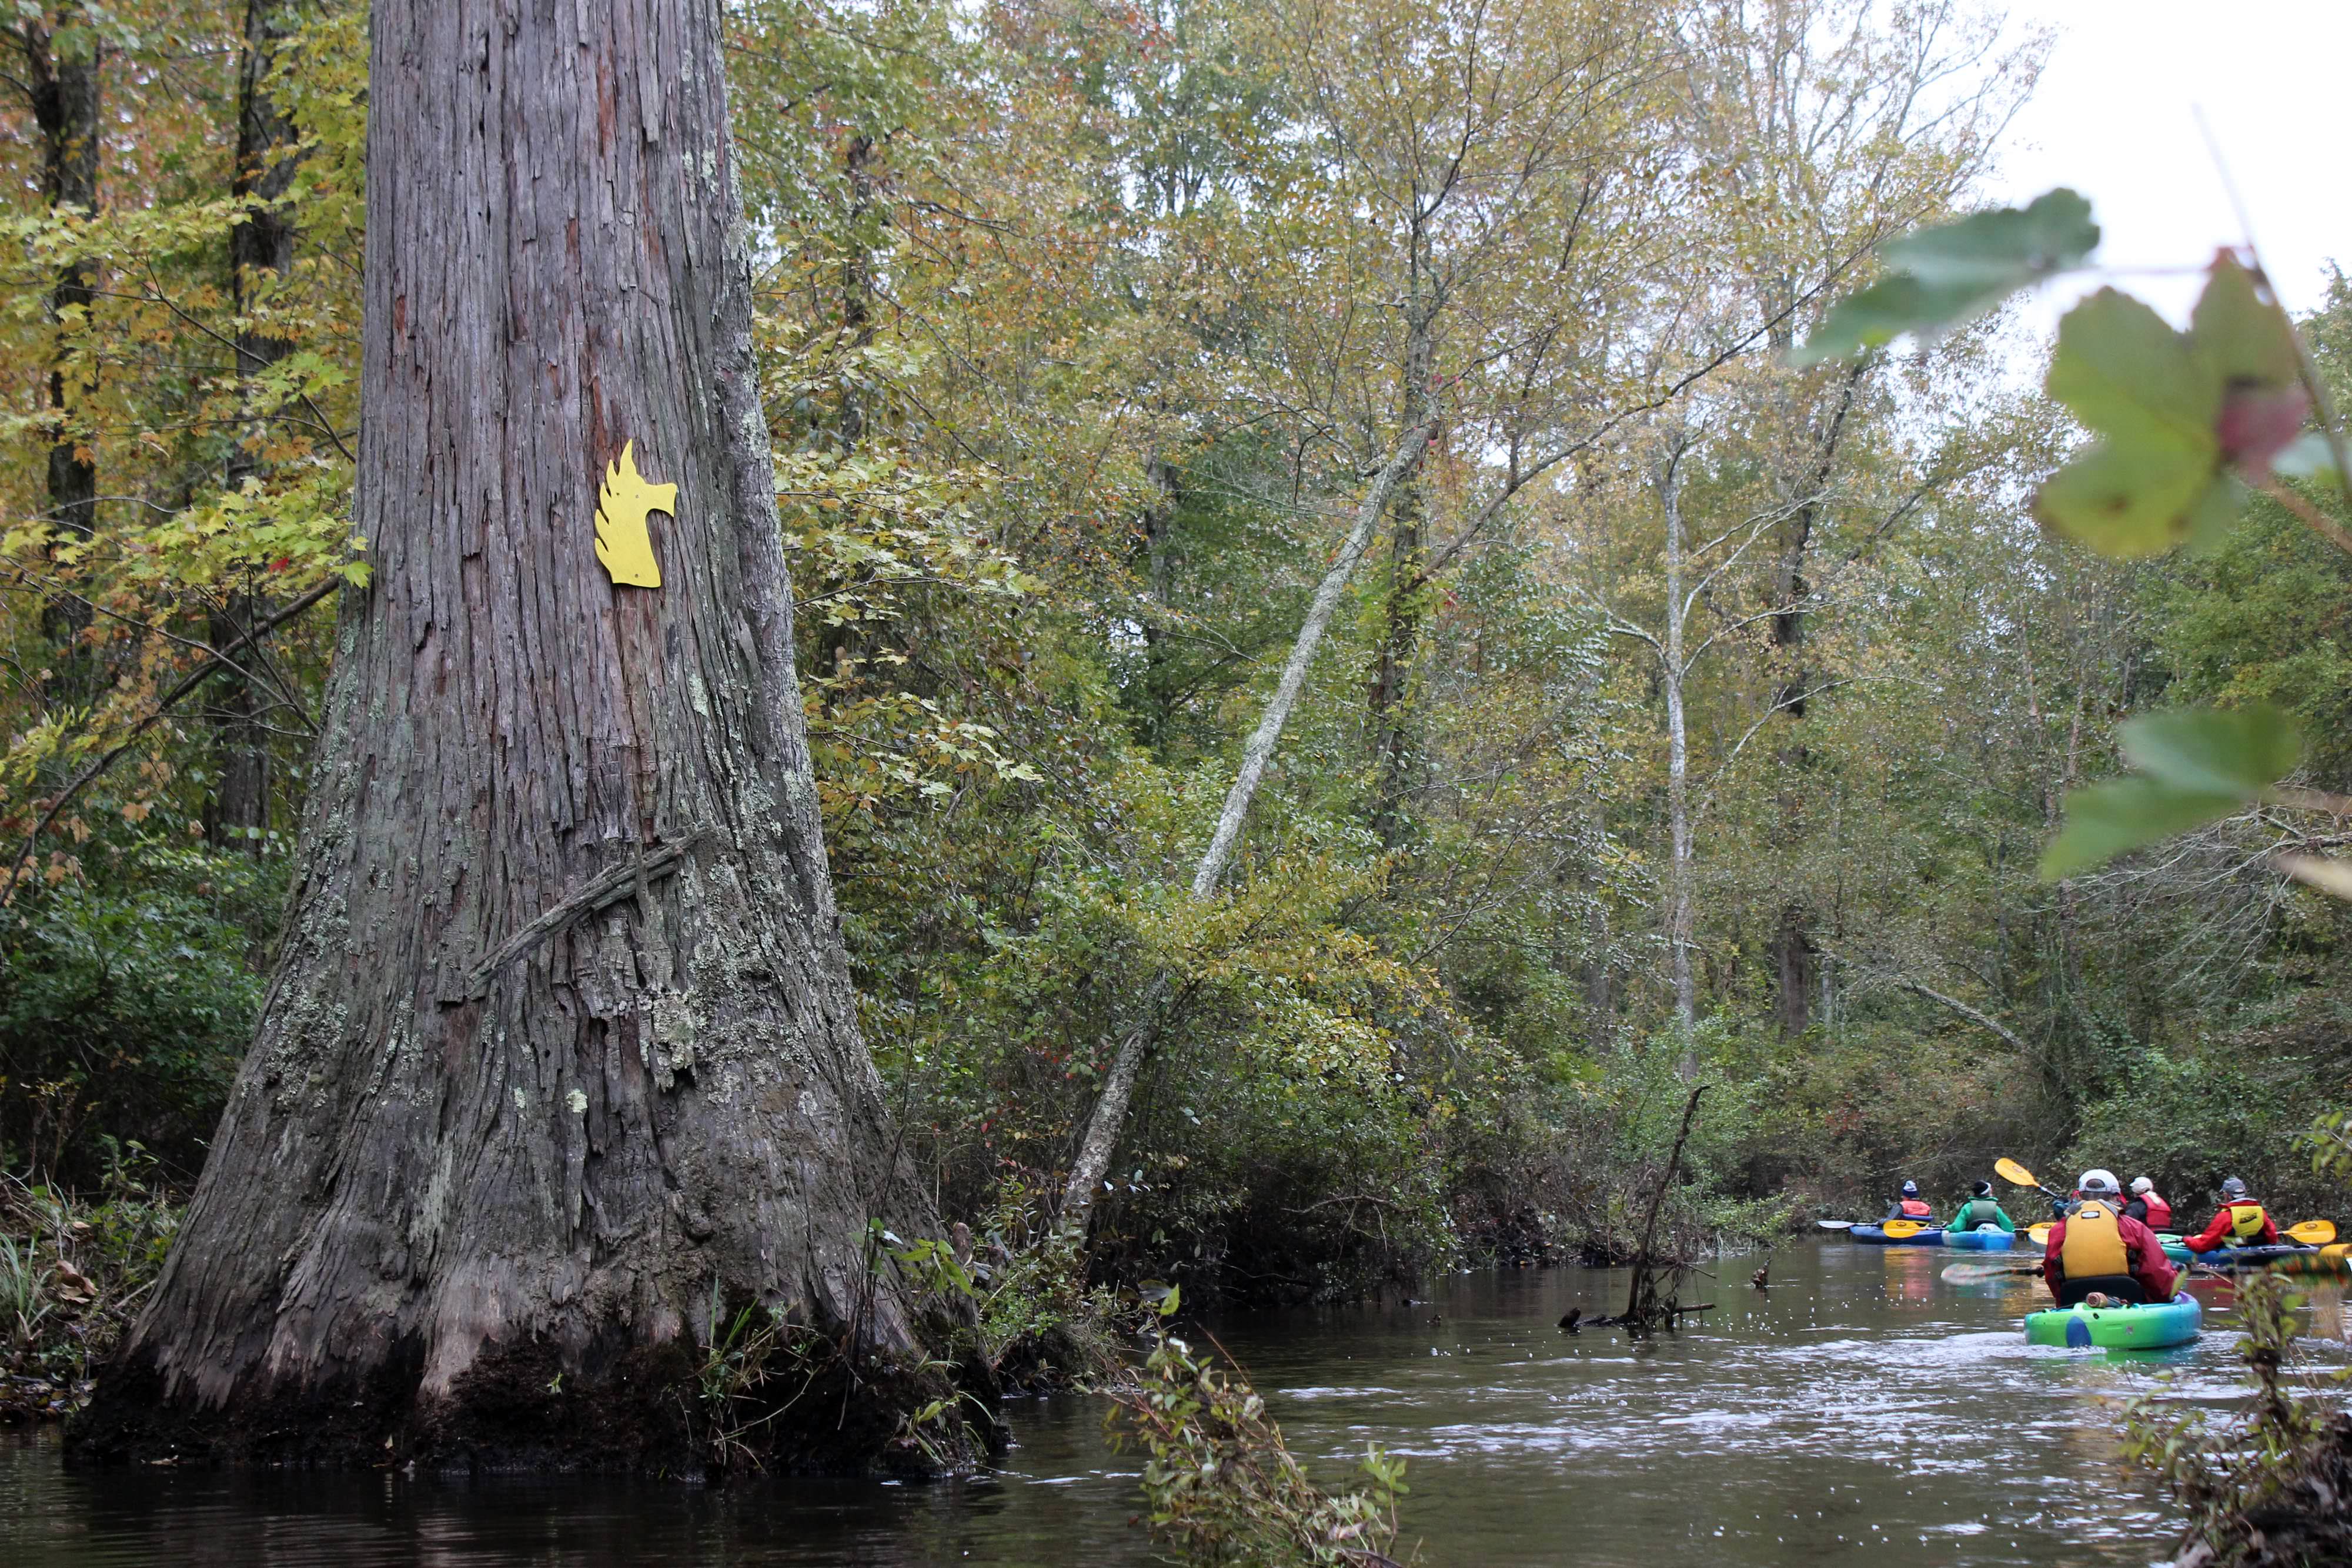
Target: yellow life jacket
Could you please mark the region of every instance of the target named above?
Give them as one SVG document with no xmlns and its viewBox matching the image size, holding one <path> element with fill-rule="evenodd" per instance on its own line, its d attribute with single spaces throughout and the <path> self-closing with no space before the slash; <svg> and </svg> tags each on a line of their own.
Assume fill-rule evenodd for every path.
<svg viewBox="0 0 2352 1568">
<path fill-rule="evenodd" d="M 2086 1201 L 2067 1219 L 2059 1260 L 2063 1277 L 2073 1280 L 2130 1274 L 2129 1259 L 2121 1235 L 2118 1212 L 2103 1202 Z"/>
<path fill-rule="evenodd" d="M 2268 1217 L 2263 1205 L 2251 1200 L 2244 1200 L 2229 1205 L 2231 1215 L 2231 1231 L 2232 1239 L 2241 1245 L 2254 1244 L 2258 1239 Z"/>
</svg>

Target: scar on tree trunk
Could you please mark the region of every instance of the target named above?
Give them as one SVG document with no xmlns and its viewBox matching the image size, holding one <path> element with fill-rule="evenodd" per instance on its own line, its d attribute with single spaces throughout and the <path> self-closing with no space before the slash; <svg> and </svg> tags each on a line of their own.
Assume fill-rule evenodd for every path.
<svg viewBox="0 0 2352 1568">
<path fill-rule="evenodd" d="M 918 1270 L 910 1244 L 942 1228 L 904 1153 L 857 1023 L 793 668 L 793 610 L 752 342 L 751 276 L 730 153 L 719 0 L 604 0 L 563 27 L 501 25 L 501 8 L 375 0 L 372 24 L 362 407 L 353 521 L 371 546 L 368 584 L 345 591 L 281 958 L 194 1197 L 152 1296 L 67 1437 L 77 1457 L 488 1469 L 930 1469 L 965 1462 L 995 1428 L 971 1305 Z M 625 450 L 676 498 L 650 527 L 661 587 L 616 585 L 597 559 L 599 480 Z"/>
</svg>

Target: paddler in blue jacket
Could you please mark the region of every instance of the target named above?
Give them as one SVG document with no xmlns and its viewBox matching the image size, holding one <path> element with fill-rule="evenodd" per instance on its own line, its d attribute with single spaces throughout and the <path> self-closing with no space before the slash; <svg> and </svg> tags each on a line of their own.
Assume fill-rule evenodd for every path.
<svg viewBox="0 0 2352 1568">
<path fill-rule="evenodd" d="M 1925 1226 L 1934 1227 L 1933 1207 L 1922 1199 L 1916 1181 L 1906 1180 L 1902 1183 L 1899 1195 L 1881 1222 L 1901 1219 L 1916 1221 Z"/>
<path fill-rule="evenodd" d="M 1965 1233 L 1987 1225 L 1994 1226 L 2002 1231 L 2013 1234 L 2016 1228 L 2015 1223 L 1992 1196 L 1992 1187 L 1989 1181 L 1980 1180 L 1974 1184 L 1971 1198 L 1961 1207 L 1948 1224 L 1948 1231 Z"/>
</svg>

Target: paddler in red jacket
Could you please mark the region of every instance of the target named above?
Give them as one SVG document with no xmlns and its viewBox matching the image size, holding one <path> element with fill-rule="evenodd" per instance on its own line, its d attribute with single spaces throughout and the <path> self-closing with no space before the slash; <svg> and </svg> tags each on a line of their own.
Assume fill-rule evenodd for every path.
<svg viewBox="0 0 2352 1568">
<path fill-rule="evenodd" d="M 2134 1180 L 2130 1187 L 2131 1196 L 2123 1211 L 2126 1217 L 2140 1220 L 2153 1231 L 2163 1232 L 2171 1229 L 2173 1218 L 2172 1207 L 2154 1188 L 2151 1178 L 2143 1175 Z"/>
<path fill-rule="evenodd" d="M 2170 1301 L 2177 1275 L 2155 1234 L 2145 1225 L 2122 1214 L 2116 1177 L 2102 1168 L 2083 1174 L 2075 1191 L 2080 1202 L 2052 1228 L 2045 1251 L 2043 1276 L 2061 1307 L 2074 1306 L 2093 1291 L 2153 1303 Z"/>
<path fill-rule="evenodd" d="M 2276 1245 L 2280 1239 L 2277 1228 L 2263 1205 L 2248 1197 L 2245 1183 L 2233 1176 L 2222 1183 L 2223 1205 L 2200 1234 L 2186 1239 L 2185 1244 L 2192 1252 L 2202 1253 L 2222 1247 L 2247 1247 Z"/>
</svg>

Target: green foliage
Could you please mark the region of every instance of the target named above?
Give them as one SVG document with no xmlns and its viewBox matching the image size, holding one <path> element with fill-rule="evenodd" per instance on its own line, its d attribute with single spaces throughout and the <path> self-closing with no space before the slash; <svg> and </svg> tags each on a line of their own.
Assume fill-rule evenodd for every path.
<svg viewBox="0 0 2352 1568">
<path fill-rule="evenodd" d="M 232 1076 L 256 1025 L 265 984 L 253 967 L 253 927 L 264 924 L 279 891 L 275 866 L 132 838 L 115 859 L 121 871 L 101 885 L 68 883 L 0 909 L 0 1150 L 9 1166 L 40 1168 L 66 1180 L 87 1181 L 102 1170 L 105 1139 L 138 1139 L 180 1180 L 193 1179 Z"/>
<path fill-rule="evenodd" d="M 2183 793 L 2228 794 L 2249 800 L 2294 768 L 2303 747 L 2293 722 L 2278 710 L 2260 705 L 2230 711 L 2195 710 L 2158 713 L 2133 719 L 2118 728 L 2118 742 L 2125 758 L 2145 774 Z"/>
<path fill-rule="evenodd" d="M 1790 360 L 1799 366 L 1854 355 L 1906 334 L 1932 336 L 1965 324 L 2022 288 L 2084 264 L 2101 238 L 2088 203 L 2070 189 L 2049 192 L 2022 209 L 1999 208 L 1903 236 L 1879 247 L 1889 276 L 1837 303 Z"/>
<path fill-rule="evenodd" d="M 730 1313 L 714 1279 L 696 1377 L 696 1388 L 704 1427 L 703 1444 L 719 1468 L 756 1470 L 764 1468 L 759 1441 L 762 1430 L 793 1406 L 793 1399 L 769 1397 L 769 1384 L 791 1372 L 799 1374 L 800 1393 L 807 1391 L 812 1337 L 795 1326 L 779 1306 L 744 1303 Z M 561 1394 L 561 1374 L 548 1392 Z"/>
<path fill-rule="evenodd" d="M 2047 382 L 2048 392 L 2100 439 L 2043 485 L 2035 503 L 2040 518 L 2107 554 L 2126 558 L 2159 553 L 2194 535 L 2212 538 L 2237 513 L 2244 493 L 2231 467 L 2259 478 L 2300 429 L 2308 409 L 2291 325 L 2254 276 L 2226 253 L 2215 261 L 2187 334 L 2177 331 L 2143 303 L 2113 288 L 2102 290 L 2065 317 Z"/>
<path fill-rule="evenodd" d="M 1393 1563 L 1397 1500 L 1406 1492 L 1403 1463 L 1370 1448 L 1360 1464 L 1365 1481 L 1355 1489 L 1335 1493 L 1316 1485 L 1288 1450 L 1263 1399 L 1239 1373 L 1226 1370 L 1162 1329 L 1132 1388 L 1116 1390 L 1108 1423 L 1115 1448 L 1139 1449 L 1145 1457 L 1142 1482 L 1150 1529 L 1188 1563 L 1277 1568 Z M 1171 1290 L 1159 1307 L 1163 1324 L 1176 1312 L 1180 1296 Z"/>
<path fill-rule="evenodd" d="M 2118 728 L 2118 742 L 2126 758 L 2141 770 L 2135 776 L 2074 792 L 2068 797 L 2066 827 L 2042 858 L 2042 875 L 2052 881 L 2098 864 L 2119 853 L 2176 835 L 2244 808 L 2295 768 L 2301 750 L 2300 736 L 2289 716 L 2264 704 L 2231 710 L 2180 710 L 2137 717 Z"/>
<path fill-rule="evenodd" d="M 2182 1224 L 2202 1223 L 2200 1206 L 2217 1205 L 2221 1180 L 2236 1175 L 2277 1212 L 2281 1225 L 2329 1213 L 2339 1196 L 2327 1184 L 2314 1181 L 2295 1155 L 2296 1139 L 2312 1118 L 2311 1085 L 2326 1078 L 2336 1064 L 2307 1055 L 2273 1053 L 2244 1044 L 2216 1043 L 2179 1051 L 2150 1049 L 2131 1052 L 2114 1064 L 2110 1090 L 2086 1105 L 2075 1137 L 2060 1167 L 2068 1174 L 2099 1165 L 2114 1169 L 2126 1181 L 2139 1173 L 2151 1175 L 2176 1207 Z"/>
<path fill-rule="evenodd" d="M 2345 1373 L 2324 1375 L 2313 1393 L 2294 1394 L 2285 1383 L 2297 1316 L 2305 1301 L 2283 1276 L 2257 1273 L 2240 1281 L 2235 1302 L 2246 1332 L 2239 1348 L 2255 1380 L 2255 1394 L 2242 1412 L 2217 1417 L 2158 1394 L 2137 1399 L 2126 1412 L 2124 1430 L 2126 1457 L 2152 1476 L 2189 1518 L 2174 1563 L 2197 1568 L 2294 1568 L 2342 1561 L 2352 1547 L 2352 1519 L 2344 1503 L 2352 1481 L 2352 1418 L 2339 1407 Z"/>
<path fill-rule="evenodd" d="M 2114 288 L 2105 288 L 2063 318 L 2046 391 L 2101 440 L 2044 485 L 2035 499 L 2038 517 L 2105 553 L 2121 557 L 2158 553 L 2186 538 L 2190 506 L 2213 481 L 2219 453 L 2220 382 L 2201 371 L 2195 347 L 2147 305 Z"/>
<path fill-rule="evenodd" d="M 1640 1044 L 1622 1044 L 1586 1061 L 1563 1060 L 1558 1068 L 1566 1079 L 1557 1131 L 1558 1184 L 1548 1195 L 1554 1234 L 1565 1248 L 1592 1262 L 1622 1263 L 1635 1256 L 1652 1198 L 1663 1180 L 1692 1088 L 1706 1087 L 1672 1186 L 1662 1207 L 1654 1248 L 1662 1256 L 1696 1256 L 1723 1240 L 1735 1245 L 1769 1239 L 1785 1228 L 1790 1206 L 1770 1196 L 1738 1196 L 1759 1145 L 1789 1136 L 1786 1108 L 1772 1103 L 1724 1018 L 1706 1019 L 1687 1042 L 1675 1031 L 1664 1031 Z M 1687 1080 L 1679 1071 L 1686 1048 L 1699 1069 Z"/>
<path fill-rule="evenodd" d="M 2124 559 L 2158 555 L 2189 538 L 2210 549 L 2227 540 L 2252 484 L 2272 483 L 2273 462 L 2284 456 L 2290 475 L 2334 474 L 2341 432 L 2303 434 L 2315 397 L 2294 328 L 2260 275 L 2226 251 L 2214 260 L 2187 332 L 2176 330 L 2144 302 L 2109 287 L 2073 308 L 2063 320 L 2045 389 L 2095 439 L 2040 486 L 2033 507 L 2040 520 L 2109 556 Z M 2067 829 L 2044 855 L 2042 875 L 2053 880 L 2082 873 L 2129 850 L 2174 837 L 2246 806 L 2294 767 L 2298 748 L 2286 721 L 2270 709 L 2134 720 L 2122 736 L 2140 775 L 2070 795 Z M 2087 209 L 2071 192 L 2053 192 L 2023 214 L 1996 214 L 1916 235 L 1886 248 L 1890 257 L 1912 256 L 1914 268 L 1841 304 L 1811 359 L 1851 353 L 1907 327 L 1904 308 L 1935 319 L 1934 286 L 1981 281 L 1993 298 L 2036 280 L 2035 258 L 2082 260 L 2091 247 L 2035 246 L 2027 214 L 2064 212 L 2095 244 Z M 2326 538 L 2352 549 L 2345 529 L 2291 497 L 2281 497 Z M 2324 867 L 2297 873 L 2324 887 L 2343 880 Z"/>
<path fill-rule="evenodd" d="M 2241 708 L 2265 705 L 2284 712 L 2306 741 L 2310 774 L 2333 787 L 2352 777 L 2352 559 L 2267 497 L 2258 497 L 2234 527 L 2210 549 L 2184 556 L 2148 581 L 2145 597 L 2158 622 L 2158 641 L 2169 699 Z"/>
<path fill-rule="evenodd" d="M 63 1416 L 88 1401 L 92 1369 L 127 1330 L 161 1269 L 180 1220 L 180 1209 L 158 1188 L 156 1163 L 136 1143 L 114 1147 L 98 1196 L 89 1198 L 0 1173 L 0 1346 L 5 1350 L 5 1375 L 0 1375 L 0 1422 Z"/>
</svg>

